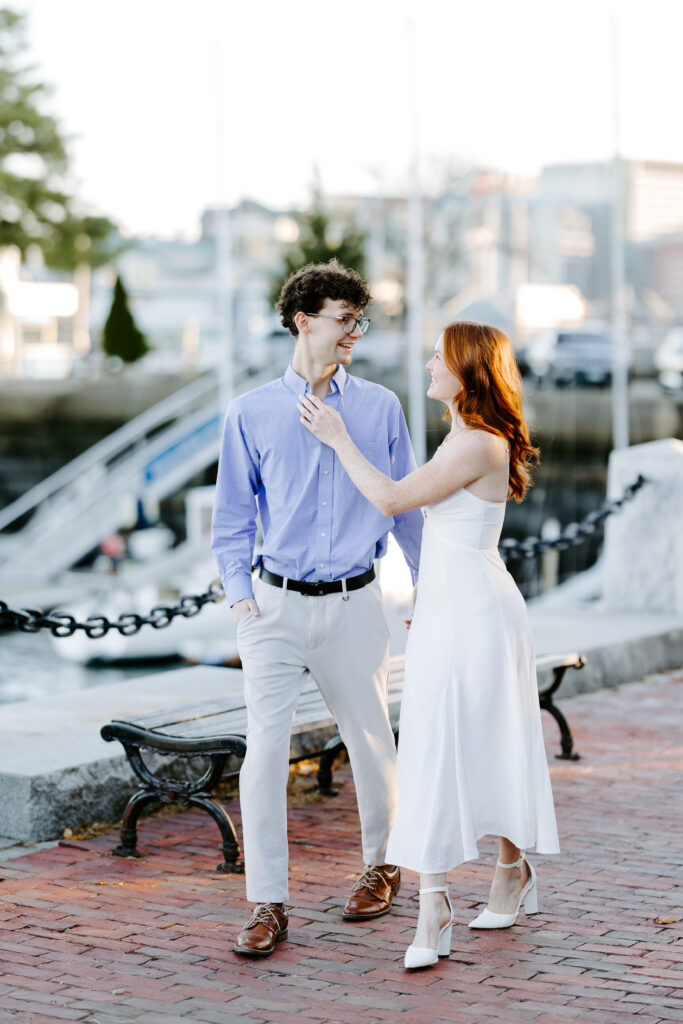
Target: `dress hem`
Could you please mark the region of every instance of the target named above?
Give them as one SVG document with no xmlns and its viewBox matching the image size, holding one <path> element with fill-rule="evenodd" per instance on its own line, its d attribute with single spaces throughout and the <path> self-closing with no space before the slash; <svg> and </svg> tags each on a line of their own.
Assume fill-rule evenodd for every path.
<svg viewBox="0 0 683 1024">
<path fill-rule="evenodd" d="M 470 856 L 465 856 L 460 860 L 448 867 L 438 866 L 432 866 L 426 867 L 422 866 L 416 867 L 393 855 L 391 862 L 402 868 L 421 874 L 441 874 L 454 870 L 465 863 L 472 862 L 480 859 L 480 854 L 478 850 Z M 532 853 L 537 856 L 554 856 L 560 853 L 559 845 L 552 849 L 536 849 L 535 844 L 531 846 L 518 846 L 524 853 Z M 499 833 L 491 833 L 487 832 L 481 834 L 477 839 L 477 842 L 486 835 Z M 387 855 L 394 852 L 390 850 L 387 850 Z"/>
</svg>

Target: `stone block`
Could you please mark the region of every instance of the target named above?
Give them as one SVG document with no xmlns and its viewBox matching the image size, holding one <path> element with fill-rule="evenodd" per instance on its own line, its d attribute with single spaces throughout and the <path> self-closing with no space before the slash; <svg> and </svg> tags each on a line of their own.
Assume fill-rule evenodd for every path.
<svg viewBox="0 0 683 1024">
<path fill-rule="evenodd" d="M 604 606 L 608 610 L 641 610 L 666 612 L 683 616 L 683 442 L 673 437 L 614 451 L 610 455 L 608 471 L 608 497 L 616 499 L 641 473 L 648 481 L 635 497 L 607 520 L 605 534 Z"/>
</svg>

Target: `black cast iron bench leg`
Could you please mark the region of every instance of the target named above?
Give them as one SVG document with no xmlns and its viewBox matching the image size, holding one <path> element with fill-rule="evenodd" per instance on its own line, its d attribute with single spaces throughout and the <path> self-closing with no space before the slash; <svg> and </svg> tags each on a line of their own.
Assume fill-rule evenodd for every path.
<svg viewBox="0 0 683 1024">
<path fill-rule="evenodd" d="M 209 767 L 200 778 L 193 782 L 176 782 L 163 779 L 153 773 L 143 761 L 139 746 L 122 741 L 129 763 L 143 785 L 130 799 L 124 811 L 120 834 L 121 844 L 113 850 L 113 855 L 121 857 L 140 857 L 137 847 L 137 821 L 142 810 L 153 803 L 178 803 L 184 806 L 195 806 L 207 812 L 216 823 L 221 833 L 224 861 L 217 866 L 217 870 L 226 873 L 243 873 L 244 867 L 240 860 L 240 849 L 233 824 L 225 809 L 213 796 L 212 790 L 221 781 L 228 754 L 211 754 Z"/>
<path fill-rule="evenodd" d="M 345 745 L 338 734 L 329 739 L 325 746 L 323 752 L 320 758 L 318 771 L 316 776 L 318 791 L 322 794 L 331 797 L 338 795 L 337 791 L 332 789 L 332 770 L 334 759 L 340 751 L 345 749 Z"/>
<path fill-rule="evenodd" d="M 137 821 L 140 814 L 147 806 L 159 802 L 159 795 L 147 789 L 140 789 L 134 793 L 128 802 L 123 815 L 120 833 L 121 844 L 112 851 L 114 856 L 125 858 L 137 858 L 141 856 L 137 848 Z"/>
<path fill-rule="evenodd" d="M 216 870 L 223 873 L 244 873 L 244 866 L 240 859 L 240 850 L 234 826 L 229 816 L 221 804 L 213 798 L 212 793 L 196 793 L 188 798 L 188 804 L 202 809 L 208 813 L 216 823 L 221 833 L 222 839 L 222 849 L 224 860 L 218 864 Z"/>
<path fill-rule="evenodd" d="M 562 759 L 575 761 L 580 759 L 580 755 L 573 751 L 573 737 L 568 723 L 563 714 L 553 701 L 553 696 L 561 684 L 565 673 L 570 666 L 559 666 L 553 669 L 554 681 L 548 689 L 539 695 L 540 708 L 549 712 L 557 723 L 560 731 L 561 747 L 561 753 L 555 755 L 557 759 Z"/>
</svg>

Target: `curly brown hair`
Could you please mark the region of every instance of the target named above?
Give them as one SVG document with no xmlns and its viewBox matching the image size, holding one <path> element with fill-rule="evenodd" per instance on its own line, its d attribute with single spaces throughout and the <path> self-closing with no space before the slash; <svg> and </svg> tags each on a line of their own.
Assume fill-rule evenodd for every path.
<svg viewBox="0 0 683 1024">
<path fill-rule="evenodd" d="M 367 282 L 356 271 L 343 267 L 335 258 L 326 263 L 309 264 L 301 268 L 289 277 L 283 286 L 277 303 L 282 325 L 288 329 L 292 335 L 298 336 L 298 330 L 293 319 L 299 311 L 312 314 L 319 312 L 327 299 L 336 300 L 345 300 L 350 306 L 363 310 L 368 306 L 372 299 Z"/>
</svg>

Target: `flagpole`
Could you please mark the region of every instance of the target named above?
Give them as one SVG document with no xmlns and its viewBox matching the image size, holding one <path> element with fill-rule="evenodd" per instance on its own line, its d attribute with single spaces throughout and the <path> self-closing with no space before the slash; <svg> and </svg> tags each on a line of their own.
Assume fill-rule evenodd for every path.
<svg viewBox="0 0 683 1024">
<path fill-rule="evenodd" d="M 218 31 L 214 45 L 214 82 L 216 129 L 217 199 L 214 223 L 214 277 L 216 317 L 215 322 L 219 340 L 217 348 L 219 362 L 217 367 L 220 409 L 224 412 L 234 394 L 233 277 L 233 231 L 227 193 L 227 161 L 224 69 L 226 65 L 223 41 L 225 34 Z"/>
<path fill-rule="evenodd" d="M 408 295 L 408 405 L 410 434 L 417 464 L 422 465 L 426 460 L 425 373 L 423 364 L 424 296 L 424 267 L 423 206 L 420 177 L 419 123 L 418 108 L 418 60 L 417 27 L 413 19 L 409 18 L 406 23 L 407 31 L 408 65 L 410 69 L 411 94 L 412 150 L 408 212 L 409 216 L 407 273 Z"/>
<path fill-rule="evenodd" d="M 626 331 L 625 298 L 624 213 L 626 207 L 624 191 L 625 181 L 625 165 L 621 157 L 620 120 L 620 63 L 618 23 L 614 14 L 610 20 L 612 60 L 613 128 L 612 197 L 611 252 L 612 258 L 611 293 L 613 348 L 612 381 L 612 443 L 615 450 L 629 447 L 628 342 Z"/>
</svg>

